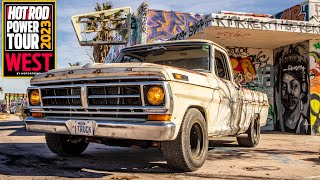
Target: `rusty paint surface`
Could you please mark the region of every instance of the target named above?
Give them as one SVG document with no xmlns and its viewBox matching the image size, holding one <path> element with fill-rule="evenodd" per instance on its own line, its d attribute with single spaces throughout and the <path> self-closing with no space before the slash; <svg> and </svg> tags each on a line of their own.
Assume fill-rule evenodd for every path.
<svg viewBox="0 0 320 180">
<path fill-rule="evenodd" d="M 91 78 L 103 77 L 116 78 L 120 76 L 130 77 L 139 76 L 160 76 L 170 84 L 171 94 L 173 100 L 172 115 L 171 121 L 176 125 L 175 138 L 179 131 L 186 110 L 191 107 L 196 107 L 203 110 L 208 123 L 209 136 L 216 136 L 233 135 L 243 133 L 247 130 L 253 118 L 259 115 L 260 121 L 262 126 L 266 124 L 269 104 L 267 94 L 240 87 L 232 79 L 228 81 L 218 77 L 214 72 L 201 72 L 157 64 L 140 63 L 123 63 L 101 64 L 90 64 L 75 68 L 69 68 L 51 71 L 45 74 L 38 75 L 33 78 L 32 82 L 50 81 L 66 79 L 81 78 Z M 180 74 L 188 76 L 188 81 L 178 80 L 173 77 L 174 73 Z M 227 54 L 227 51 L 219 46 L 209 41 L 201 41 L 205 44 L 210 44 L 213 48 L 219 48 Z M 229 71 L 227 72 L 232 72 L 232 64 L 226 55 Z M 184 41 L 184 43 L 191 43 L 196 41 Z M 54 74 L 48 78 L 47 74 Z M 128 47 L 126 51 L 131 50 Z M 197 43 L 202 42 L 197 40 Z M 166 44 L 170 44 L 168 41 Z M 232 77 L 232 73 L 229 76 Z"/>
</svg>

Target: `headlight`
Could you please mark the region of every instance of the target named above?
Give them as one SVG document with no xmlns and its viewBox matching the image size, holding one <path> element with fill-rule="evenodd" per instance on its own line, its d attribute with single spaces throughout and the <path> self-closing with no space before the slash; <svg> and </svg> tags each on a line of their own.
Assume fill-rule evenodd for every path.
<svg viewBox="0 0 320 180">
<path fill-rule="evenodd" d="M 38 105 L 40 102 L 40 98 L 39 91 L 37 90 L 33 90 L 30 94 L 30 101 L 31 105 Z"/>
<path fill-rule="evenodd" d="M 150 104 L 155 105 L 160 105 L 164 100 L 165 94 L 163 88 L 159 86 L 154 86 L 150 88 L 147 93 L 147 99 Z"/>
</svg>

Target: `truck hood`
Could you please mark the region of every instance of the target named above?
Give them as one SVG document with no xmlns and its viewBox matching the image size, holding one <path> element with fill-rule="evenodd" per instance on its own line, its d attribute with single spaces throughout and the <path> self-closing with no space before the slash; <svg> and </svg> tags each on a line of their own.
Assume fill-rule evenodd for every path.
<svg viewBox="0 0 320 180">
<path fill-rule="evenodd" d="M 31 80 L 31 84 L 47 83 L 51 82 L 60 81 L 68 81 L 74 79 L 80 79 L 78 80 L 93 78 L 108 78 L 112 77 L 112 79 L 123 78 L 128 77 L 132 78 L 133 77 L 141 78 L 156 77 L 160 79 L 171 81 L 183 81 L 181 82 L 192 84 L 204 86 L 208 86 L 209 85 L 206 73 L 202 73 L 195 71 L 187 70 L 163 65 L 148 63 L 112 63 L 108 64 L 96 63 L 92 63 L 81 66 L 77 66 L 65 68 L 61 68 L 53 70 L 48 71 L 48 72 L 35 75 Z M 173 75 L 175 73 L 180 74 L 188 77 L 187 80 L 179 80 L 175 79 Z"/>
</svg>

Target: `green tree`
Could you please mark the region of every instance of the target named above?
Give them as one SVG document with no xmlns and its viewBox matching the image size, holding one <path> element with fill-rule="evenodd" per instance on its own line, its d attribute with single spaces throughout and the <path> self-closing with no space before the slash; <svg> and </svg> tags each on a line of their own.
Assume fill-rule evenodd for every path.
<svg viewBox="0 0 320 180">
<path fill-rule="evenodd" d="M 122 25 L 121 20 L 121 14 L 124 10 L 120 10 L 112 15 L 106 16 L 101 14 L 99 18 L 95 17 L 91 17 L 87 18 L 90 20 L 86 23 L 87 27 L 87 30 L 97 32 L 97 36 L 93 39 L 96 41 L 103 41 L 107 42 L 109 41 L 113 41 L 115 37 L 114 36 L 113 30 L 120 30 L 120 29 Z M 93 56 L 94 62 L 100 63 L 104 63 L 107 55 L 110 49 L 110 45 L 96 44 L 98 45 L 93 45 Z M 109 10 L 113 8 L 113 6 L 111 2 L 107 2 L 101 4 L 97 3 L 94 9 L 97 11 Z"/>
</svg>

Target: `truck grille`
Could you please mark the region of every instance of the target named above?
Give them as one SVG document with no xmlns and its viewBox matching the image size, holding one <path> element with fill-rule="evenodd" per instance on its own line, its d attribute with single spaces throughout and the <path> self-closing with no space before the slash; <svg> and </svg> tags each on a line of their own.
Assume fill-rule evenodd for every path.
<svg viewBox="0 0 320 180">
<path fill-rule="evenodd" d="M 166 91 L 168 83 L 157 79 L 145 81 L 142 78 L 140 82 L 138 79 L 115 80 L 103 82 L 93 79 L 92 81 L 88 81 L 84 84 L 70 81 L 69 83 L 65 81 L 65 85 L 59 85 L 55 83 L 43 84 L 39 86 L 30 87 L 29 91 L 36 89 L 40 90 L 41 100 L 41 106 L 30 106 L 32 112 L 40 112 L 44 113 L 44 116 L 48 118 L 60 119 L 90 119 L 99 120 L 122 121 L 130 120 L 133 121 L 146 121 L 148 113 L 164 113 L 168 111 L 171 103 L 167 103 L 170 99 L 166 96 L 166 102 L 163 106 L 148 106 L 145 102 L 145 90 L 150 86 L 158 85 L 159 86 L 163 86 Z"/>
<path fill-rule="evenodd" d="M 110 87 L 106 86 L 104 87 L 88 87 L 87 92 L 88 90 L 88 105 L 104 106 L 108 106 L 112 105 L 112 106 L 116 105 L 120 106 L 137 105 L 141 105 L 140 90 L 140 86 L 122 86 Z"/>
<path fill-rule="evenodd" d="M 45 106 L 81 106 L 81 88 L 79 87 L 69 87 L 65 88 L 58 88 L 52 89 L 54 88 L 46 89 L 42 89 L 41 92 L 43 104 Z"/>
</svg>

